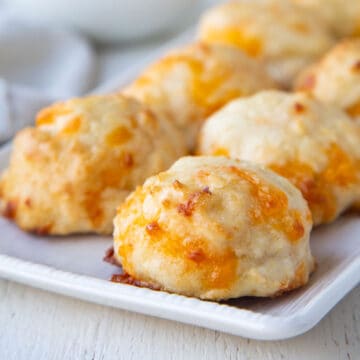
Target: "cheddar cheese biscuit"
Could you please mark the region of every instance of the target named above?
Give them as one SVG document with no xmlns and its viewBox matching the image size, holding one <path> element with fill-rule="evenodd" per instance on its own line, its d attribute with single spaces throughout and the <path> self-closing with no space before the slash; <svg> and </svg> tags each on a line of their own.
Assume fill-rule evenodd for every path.
<svg viewBox="0 0 360 360">
<path fill-rule="evenodd" d="M 131 84 L 125 89 L 124 93 L 134 97 L 150 106 L 159 113 L 173 121 L 183 133 L 186 138 L 190 149 L 193 149 L 198 131 L 205 118 L 236 97 L 248 96 L 260 90 L 276 87 L 274 81 L 270 79 L 261 65 L 239 50 L 224 46 L 208 45 L 197 43 L 171 52 L 147 69 Z"/>
<path fill-rule="evenodd" d="M 360 196 L 360 126 L 337 107 L 321 103 L 302 93 L 294 94 L 276 91 L 266 91 L 245 99 L 236 100 L 208 119 L 201 132 L 198 153 L 209 155 L 225 155 L 262 164 L 288 179 L 301 190 L 311 209 L 314 223 L 318 224 L 331 222 L 342 212 L 353 204 Z"/>
<path fill-rule="evenodd" d="M 252 57 L 262 60 L 265 64 L 271 76 L 281 82 L 284 86 L 288 86 L 295 75 L 305 66 L 324 53 L 334 42 L 333 36 L 325 23 L 319 19 L 309 11 L 286 0 L 254 0 L 250 1 L 240 0 L 225 3 L 217 6 L 205 13 L 200 23 L 199 30 L 199 37 L 201 41 L 212 44 L 231 45 L 244 51 Z"/>
<path fill-rule="evenodd" d="M 44 234 L 62 234 L 92 232 L 109 234 L 112 230 L 112 220 L 116 212 L 116 208 L 135 187 L 143 182 L 147 177 L 167 168 L 180 156 L 185 153 L 185 146 L 177 130 L 168 122 L 158 118 L 145 106 L 132 99 L 117 95 L 92 96 L 56 104 L 43 110 L 38 114 L 35 127 L 24 129 L 15 136 L 9 167 L 3 175 L 0 184 L 0 202 L 2 213 L 13 220 L 23 229 Z"/>
<path fill-rule="evenodd" d="M 186 157 L 180 159 L 168 170 L 150 178 L 132 194 L 127 199 L 120 207 L 114 222 L 114 254 L 126 272 L 138 283 L 146 284 L 150 287 L 204 299 L 220 300 L 245 296 L 274 296 L 306 284 L 314 265 L 309 246 L 309 234 L 312 224 L 310 211 L 300 192 L 287 180 L 260 166 L 223 157 Z"/>
</svg>

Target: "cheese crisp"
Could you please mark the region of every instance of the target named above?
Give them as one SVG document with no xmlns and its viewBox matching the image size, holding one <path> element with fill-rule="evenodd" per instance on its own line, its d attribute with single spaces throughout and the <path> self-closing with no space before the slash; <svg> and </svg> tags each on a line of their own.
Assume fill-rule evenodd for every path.
<svg viewBox="0 0 360 360">
<path fill-rule="evenodd" d="M 270 79 L 261 65 L 239 50 L 223 46 L 207 45 L 198 43 L 173 51 L 146 69 L 140 77 L 123 92 L 134 97 L 150 106 L 173 121 L 185 135 L 190 149 L 193 149 L 198 131 L 205 118 L 234 98 L 251 95 L 260 90 L 276 87 L 274 81 Z"/>
<path fill-rule="evenodd" d="M 296 94 L 274 91 L 267 91 L 246 99 L 234 101 L 216 114 L 208 119 L 202 130 L 198 151 L 200 154 L 225 155 L 262 164 L 288 179 L 299 188 L 309 204 L 315 224 L 332 222 L 339 214 L 352 205 L 360 196 L 360 126 L 337 107 L 321 103 L 302 93 Z"/>
<path fill-rule="evenodd" d="M 293 4 L 287 0 L 254 0 L 250 1 L 240 0 L 219 5 L 205 13 L 201 20 L 199 28 L 199 37 L 201 41 L 212 44 L 218 44 L 231 45 L 244 51 L 252 57 L 263 60 L 271 76 L 281 82 L 284 86 L 288 86 L 295 75 L 305 66 L 324 53 L 333 43 L 334 39 L 326 24 L 305 8 Z"/>
<path fill-rule="evenodd" d="M 125 270 L 135 281 L 154 288 L 204 299 L 219 300 L 244 296 L 274 296 L 306 284 L 314 265 L 309 246 L 309 234 L 312 224 L 310 211 L 300 192 L 287 180 L 256 165 L 222 157 L 185 157 L 177 161 L 169 170 L 150 178 L 121 204 L 114 222 L 114 254 Z"/>
<path fill-rule="evenodd" d="M 42 234 L 62 234 L 92 232 L 109 234 L 112 230 L 112 220 L 116 212 L 116 208 L 135 187 L 143 182 L 147 177 L 167 168 L 180 156 L 185 153 L 185 146 L 178 131 L 170 124 L 158 118 L 146 107 L 132 99 L 117 95 L 93 96 L 59 103 L 43 110 L 38 114 L 35 127 L 25 129 L 18 133 L 14 141 L 10 164 L 2 177 L 0 185 L 0 201 L 2 213 L 26 230 Z"/>
</svg>

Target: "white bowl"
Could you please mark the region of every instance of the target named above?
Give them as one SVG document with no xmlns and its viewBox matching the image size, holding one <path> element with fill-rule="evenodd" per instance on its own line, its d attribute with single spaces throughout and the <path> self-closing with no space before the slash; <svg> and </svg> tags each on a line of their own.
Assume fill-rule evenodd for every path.
<svg viewBox="0 0 360 360">
<path fill-rule="evenodd" d="M 34 19 L 38 19 L 53 23 L 72 27 L 102 42 L 116 42 L 127 41 L 145 37 L 169 28 L 179 25 L 191 12 L 197 4 L 198 0 L 6 0 L 7 5 L 22 15 Z"/>
</svg>

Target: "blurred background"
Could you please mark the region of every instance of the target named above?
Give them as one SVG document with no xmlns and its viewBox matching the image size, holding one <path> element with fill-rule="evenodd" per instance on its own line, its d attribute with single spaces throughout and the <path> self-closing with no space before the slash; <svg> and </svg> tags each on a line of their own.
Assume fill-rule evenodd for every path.
<svg viewBox="0 0 360 360">
<path fill-rule="evenodd" d="M 156 49 L 181 33 L 193 27 L 203 9 L 219 2 L 215 0 L 105 0 L 99 1 L 77 0 L 0 0 L 0 142 L 9 139 L 19 128 L 32 123 L 35 113 L 41 108 L 54 101 L 84 94 L 93 91 L 100 86 L 100 90 L 109 88 L 108 84 L 115 84 L 119 75 L 136 64 L 150 60 L 152 54 L 156 55 Z"/>
</svg>

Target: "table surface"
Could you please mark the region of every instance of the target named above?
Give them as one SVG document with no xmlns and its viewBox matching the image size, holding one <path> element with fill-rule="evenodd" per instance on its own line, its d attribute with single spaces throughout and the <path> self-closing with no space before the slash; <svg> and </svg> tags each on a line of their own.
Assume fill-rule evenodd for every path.
<svg viewBox="0 0 360 360">
<path fill-rule="evenodd" d="M 111 308 L 92 304 L 35 289 L 3 280 L 0 281 L 0 359 L 13 360 L 24 359 L 28 360 L 83 359 L 95 360 L 100 359 L 168 359 L 259 359 L 263 360 L 274 359 L 314 359 L 318 360 L 340 359 L 357 360 L 360 355 L 360 287 L 356 288 L 333 309 L 317 326 L 305 334 L 289 340 L 268 342 L 255 341 L 200 328 Z"/>
<path fill-rule="evenodd" d="M 314 328 L 306 334 L 289 340 L 270 342 L 261 342 L 229 335 L 214 331 L 92 304 L 35 289 L 0 279 L 0 360 L 83 359 L 95 360 L 100 359 L 208 359 L 290 359 L 294 360 L 301 359 L 344 359 L 353 360 L 360 359 L 360 287 L 354 290 L 344 299 Z M 161 38 L 152 44 L 148 43 L 129 48 L 109 47 L 98 49 L 99 57 L 99 82 L 106 81 L 137 59 L 147 55 L 153 46 L 162 43 Z"/>
</svg>

